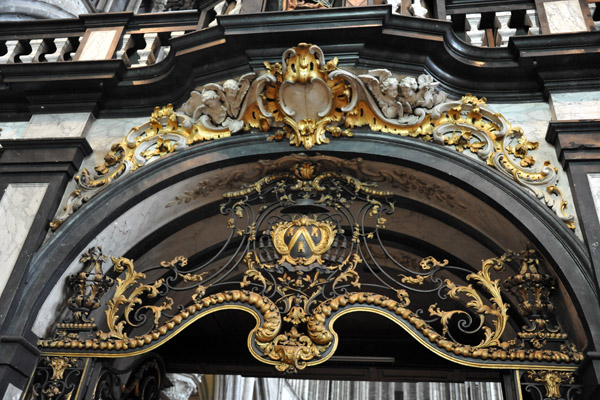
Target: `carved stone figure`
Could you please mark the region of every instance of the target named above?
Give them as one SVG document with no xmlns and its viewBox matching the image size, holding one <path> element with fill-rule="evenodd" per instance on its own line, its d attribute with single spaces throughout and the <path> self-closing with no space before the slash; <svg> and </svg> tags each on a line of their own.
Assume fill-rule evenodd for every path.
<svg viewBox="0 0 600 400">
<path fill-rule="evenodd" d="M 399 101 L 403 106 L 404 112 L 410 115 L 411 114 L 419 99 L 418 89 L 418 85 L 417 80 L 413 77 L 404 77 L 400 82 L 399 86 L 400 88 L 400 97 Z"/>
<path fill-rule="evenodd" d="M 403 117 L 405 110 L 402 103 L 398 101 L 398 96 L 399 84 L 397 79 L 387 69 L 377 69 L 375 70 L 369 70 L 369 74 L 360 76 L 363 82 L 365 82 L 377 101 L 379 107 L 386 118 L 391 119 L 399 118 Z"/>
<path fill-rule="evenodd" d="M 213 129 L 221 129 L 225 127 L 229 128 L 231 132 L 236 132 L 242 129 L 244 124 L 240 119 L 243 100 L 256 74 L 249 73 L 242 76 L 238 81 L 231 79 L 225 81 L 222 85 L 215 83 L 206 85 L 199 91 L 193 91 L 189 99 L 182 107 L 183 112 L 192 117 L 193 121 L 200 121 L 205 127 Z"/>
<path fill-rule="evenodd" d="M 416 79 L 412 77 L 404 77 L 399 84 L 401 93 L 400 101 L 404 107 L 405 113 L 418 115 L 425 114 L 436 105 L 440 104 L 446 100 L 447 96 L 444 92 L 435 92 L 439 82 L 434 82 L 432 77 L 423 73 Z"/>
<path fill-rule="evenodd" d="M 419 93 L 421 98 L 417 101 L 417 106 L 429 109 L 433 108 L 433 107 L 446 101 L 448 95 L 444 92 L 436 91 L 437 87 L 439 86 L 439 82 L 434 82 L 432 77 L 430 75 L 422 74 L 417 79 L 418 84 L 419 88 Z"/>
</svg>

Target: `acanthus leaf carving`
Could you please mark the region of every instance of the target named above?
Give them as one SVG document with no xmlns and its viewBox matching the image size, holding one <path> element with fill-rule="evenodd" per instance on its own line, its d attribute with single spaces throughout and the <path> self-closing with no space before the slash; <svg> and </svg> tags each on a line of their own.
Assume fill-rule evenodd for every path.
<svg viewBox="0 0 600 400">
<path fill-rule="evenodd" d="M 104 164 L 97 167 L 95 176 L 85 169 L 76 179 L 78 188 L 70 194 L 63 209 L 51 223 L 52 229 L 57 229 L 70 215 L 110 182 L 125 176 L 148 163 L 200 142 L 228 137 L 235 133 L 258 131 L 270 132 L 269 140 L 280 141 L 287 137 L 291 145 L 308 149 L 328 143 L 331 137 L 351 137 L 353 128 L 367 126 L 373 131 L 418 138 L 454 148 L 461 153 L 466 150 L 514 181 L 550 207 L 571 229 L 575 229 L 574 216 L 566 212 L 567 204 L 558 186 L 558 170 L 548 162 L 541 163 L 533 156 L 539 144 L 527 140 L 520 128 L 511 126 L 505 118 L 487 108 L 486 99 L 467 94 L 459 101 L 447 101 L 446 94 L 438 90 L 439 83 L 428 75 L 397 77 L 385 69 L 370 70 L 368 74 L 357 75 L 339 67 L 337 58 L 326 61 L 322 50 L 316 45 L 301 43 L 283 52 L 281 63 L 265 63 L 266 70 L 263 74 L 248 73 L 237 79 L 229 79 L 222 83 L 210 83 L 195 90 L 178 115 L 171 106 L 156 109 L 148 123 L 133 129 L 121 143 L 115 144 L 105 158 Z"/>
</svg>

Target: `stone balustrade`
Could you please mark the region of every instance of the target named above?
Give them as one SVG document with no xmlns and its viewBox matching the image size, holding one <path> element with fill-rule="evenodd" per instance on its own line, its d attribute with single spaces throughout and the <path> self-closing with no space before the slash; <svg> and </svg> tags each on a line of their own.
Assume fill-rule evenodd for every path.
<svg viewBox="0 0 600 400">
<path fill-rule="evenodd" d="M 196 11 L 188 12 L 135 15 L 129 12 L 99 15 L 83 15 L 77 19 L 30 21 L 17 23 L 7 22 L 0 30 L 0 64 L 56 63 L 56 62 L 122 59 L 128 68 L 142 67 L 158 63 L 168 55 L 170 48 L 170 40 L 183 34 L 197 29 L 200 13 Z M 98 28 L 108 23 L 108 28 Z"/>
<path fill-rule="evenodd" d="M 83 15 L 78 19 L 59 20 L 64 24 L 56 25 L 57 20 L 44 21 L 49 23 L 48 29 L 41 31 L 39 25 L 33 30 L 33 23 L 22 25 L 14 32 L 9 28 L 12 23 L 5 23 L 6 27 L 0 30 L 0 64 L 60 62 L 81 60 L 122 59 L 128 68 L 142 67 L 158 63 L 168 55 L 170 49 L 169 40 L 190 31 L 209 28 L 217 24 L 217 16 L 224 15 L 261 12 L 268 8 L 268 1 L 258 2 L 251 0 L 207 0 L 199 2 L 199 10 L 173 13 L 145 14 L 119 13 L 103 18 L 122 20 L 122 24 L 114 23 L 109 25 L 124 27 L 113 37 L 103 34 L 102 41 L 114 40 L 112 47 L 106 49 L 111 55 L 103 54 L 80 58 L 85 42 L 85 34 L 99 25 L 100 15 Z M 475 46 L 492 47 L 508 46 L 509 37 L 547 33 L 555 33 L 556 25 L 555 17 L 545 11 L 541 24 L 536 4 L 525 1 L 514 1 L 507 5 L 499 1 L 497 5 L 476 6 L 467 2 L 446 1 L 440 8 L 427 9 L 425 2 L 413 1 L 409 7 L 395 0 L 387 0 L 392 6 L 392 13 L 427 18 L 445 19 L 451 22 L 454 31 L 462 40 Z M 590 10 L 582 10 L 581 24 L 587 23 L 588 29 L 595 29 L 600 26 L 600 9 L 595 2 L 589 2 Z M 347 0 L 339 6 L 350 6 Z"/>
</svg>

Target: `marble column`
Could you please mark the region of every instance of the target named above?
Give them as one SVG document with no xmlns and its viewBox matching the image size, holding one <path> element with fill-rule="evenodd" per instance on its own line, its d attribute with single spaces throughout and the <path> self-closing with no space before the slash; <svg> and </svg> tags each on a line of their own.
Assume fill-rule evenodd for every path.
<svg viewBox="0 0 600 400">
<path fill-rule="evenodd" d="M 0 296 L 6 285 L 16 263 L 22 248 L 26 240 L 35 217 L 41 204 L 48 187 L 48 183 L 12 183 L 7 186 L 0 200 L 0 243 L 3 243 L 0 247 Z"/>
</svg>

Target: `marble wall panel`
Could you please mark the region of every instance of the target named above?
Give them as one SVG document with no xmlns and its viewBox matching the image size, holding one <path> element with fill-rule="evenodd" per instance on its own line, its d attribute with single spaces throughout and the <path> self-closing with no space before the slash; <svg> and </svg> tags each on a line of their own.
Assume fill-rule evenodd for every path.
<svg viewBox="0 0 600 400">
<path fill-rule="evenodd" d="M 560 93 L 552 94 L 550 103 L 552 104 L 553 117 L 556 120 L 596 119 L 600 118 L 600 91 L 587 91 L 589 92 L 567 93 Z"/>
<path fill-rule="evenodd" d="M 79 137 L 84 136 L 92 121 L 93 117 L 91 113 L 68 113 L 64 114 L 39 114 L 33 115 L 21 138 L 50 138 Z"/>
<path fill-rule="evenodd" d="M 0 247 L 0 295 L 5 287 L 20 253 L 47 189 L 48 183 L 20 183 L 18 184 L 9 184 L 6 189 L 0 201 L 0 243 L 3 243 Z"/>
<path fill-rule="evenodd" d="M 543 3 L 548 20 L 550 33 L 562 33 L 587 31 L 587 27 L 583 16 L 581 7 L 578 0 L 565 0 L 563 1 L 547 1 Z"/>
<path fill-rule="evenodd" d="M 28 125 L 28 122 L 0 122 L 0 139 L 17 139 L 22 138 L 26 129 Z"/>
<path fill-rule="evenodd" d="M 2 400 L 19 400 L 21 396 L 22 392 L 22 390 L 9 383 L 7 389 L 4 394 L 2 398 Z"/>
<path fill-rule="evenodd" d="M 600 174 L 598 173 L 596 174 L 588 174 L 588 179 L 596 211 L 600 222 Z"/>
</svg>

